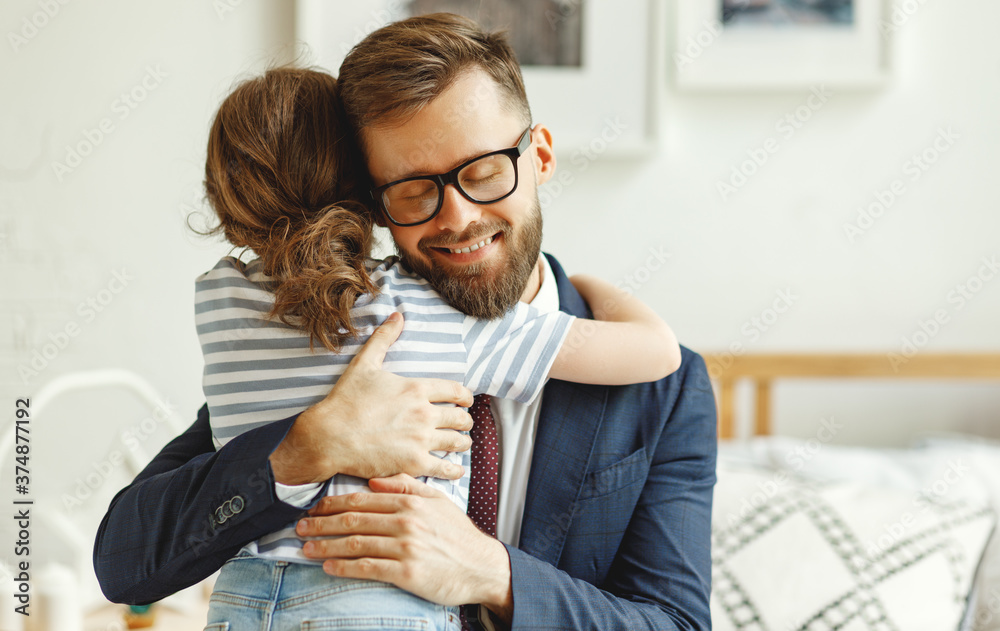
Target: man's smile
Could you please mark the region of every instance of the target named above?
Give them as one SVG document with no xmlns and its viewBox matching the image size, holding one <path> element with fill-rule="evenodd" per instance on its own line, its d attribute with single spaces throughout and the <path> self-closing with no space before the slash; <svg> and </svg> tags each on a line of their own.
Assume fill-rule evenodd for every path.
<svg viewBox="0 0 1000 631">
<path fill-rule="evenodd" d="M 492 235 L 483 240 L 470 246 L 467 246 L 463 248 L 453 249 L 449 249 L 450 252 L 454 254 L 468 253 L 490 244 L 492 241 Z"/>
<path fill-rule="evenodd" d="M 487 258 L 498 246 L 498 242 L 502 240 L 503 232 L 499 232 L 473 242 L 459 243 L 454 244 L 449 247 L 435 246 L 428 248 L 442 258 L 452 263 L 461 264 L 479 262 Z"/>
</svg>

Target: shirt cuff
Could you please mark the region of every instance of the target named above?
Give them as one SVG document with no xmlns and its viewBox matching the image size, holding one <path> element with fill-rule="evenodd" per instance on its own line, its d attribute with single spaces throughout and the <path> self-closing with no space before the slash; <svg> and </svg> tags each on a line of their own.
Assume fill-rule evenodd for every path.
<svg viewBox="0 0 1000 631">
<path fill-rule="evenodd" d="M 310 505 L 315 498 L 318 490 L 322 488 L 324 483 L 310 483 L 299 485 L 286 485 L 276 481 L 275 484 L 275 492 L 278 500 L 299 508 L 305 508 Z"/>
</svg>

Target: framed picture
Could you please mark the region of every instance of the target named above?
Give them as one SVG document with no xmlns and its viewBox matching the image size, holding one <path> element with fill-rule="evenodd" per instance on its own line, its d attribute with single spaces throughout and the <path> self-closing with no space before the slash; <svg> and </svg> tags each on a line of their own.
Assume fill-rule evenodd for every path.
<svg viewBox="0 0 1000 631">
<path fill-rule="evenodd" d="M 886 28 L 886 0 L 677 0 L 676 35 L 672 59 L 676 85 L 682 90 L 747 90 L 796 89 L 823 85 L 830 88 L 849 89 L 876 88 L 885 82 L 889 69 L 889 37 L 891 29 Z"/>
<path fill-rule="evenodd" d="M 424 13 L 447 11 L 474 18 L 490 30 L 506 30 L 520 61 L 534 122 L 546 124 L 552 131 L 557 154 L 566 158 L 588 160 L 607 157 L 640 155 L 651 149 L 656 137 L 657 77 L 662 77 L 664 50 L 658 50 L 659 37 L 654 35 L 664 3 L 659 0 L 523 0 L 353 0 L 349 3 L 320 0 L 297 0 L 296 37 L 307 46 L 314 62 L 335 74 L 347 52 L 368 33 L 392 21 Z"/>
</svg>

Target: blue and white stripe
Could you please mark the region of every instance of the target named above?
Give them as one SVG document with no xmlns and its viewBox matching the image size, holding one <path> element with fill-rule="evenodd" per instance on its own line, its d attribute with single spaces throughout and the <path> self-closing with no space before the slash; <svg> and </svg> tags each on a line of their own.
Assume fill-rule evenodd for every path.
<svg viewBox="0 0 1000 631">
<path fill-rule="evenodd" d="M 217 448 L 244 432 L 296 414 L 323 399 L 374 329 L 394 310 L 404 315 L 404 330 L 387 354 L 382 368 L 402 376 L 442 378 L 462 382 L 473 391 L 528 403 L 540 393 L 550 368 L 568 332 L 573 317 L 561 312 L 542 314 L 522 302 L 498 321 L 477 320 L 453 308 L 422 278 L 406 271 L 395 257 L 381 261 L 370 259 L 367 266 L 379 293 L 359 299 L 350 313 L 360 335 L 335 354 L 318 345 L 311 349 L 307 334 L 293 326 L 267 318 L 273 303 L 273 281 L 262 273 L 260 259 L 245 263 L 228 256 L 196 280 L 195 309 L 197 330 L 205 359 L 203 385 L 209 408 L 213 435 Z M 301 553 L 302 542 L 292 524 L 247 546 L 253 554 L 309 563 Z M 434 453 L 464 467 L 467 475 L 458 481 L 425 479 L 429 485 L 443 491 L 465 511 L 468 500 L 469 453 Z M 327 485 L 328 496 L 368 490 L 366 480 L 338 474 Z"/>
</svg>

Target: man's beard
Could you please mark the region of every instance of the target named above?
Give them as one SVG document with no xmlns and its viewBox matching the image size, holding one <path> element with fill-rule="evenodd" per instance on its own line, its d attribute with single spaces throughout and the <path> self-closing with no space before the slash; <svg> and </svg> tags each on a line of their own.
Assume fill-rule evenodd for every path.
<svg viewBox="0 0 1000 631">
<path fill-rule="evenodd" d="M 528 281 L 538 262 L 542 235 L 542 221 L 540 205 L 536 194 L 524 226 L 516 231 L 508 222 L 500 220 L 470 225 L 462 234 L 422 239 L 417 247 L 424 257 L 410 256 L 396 244 L 396 251 L 404 265 L 423 277 L 455 308 L 469 315 L 483 319 L 496 319 L 501 317 L 520 300 Z M 488 261 L 446 269 L 440 266 L 434 266 L 432 248 L 478 241 L 501 232 L 506 255 L 499 261 Z"/>
</svg>

